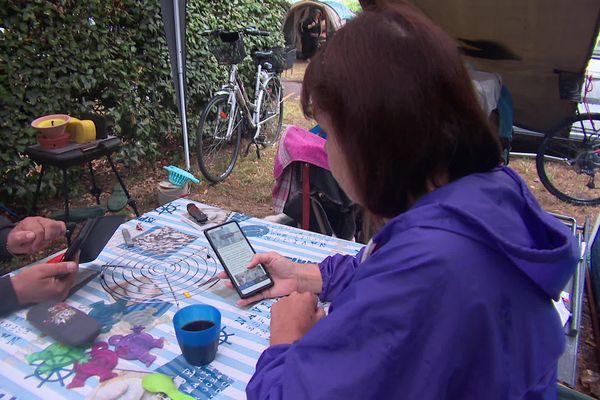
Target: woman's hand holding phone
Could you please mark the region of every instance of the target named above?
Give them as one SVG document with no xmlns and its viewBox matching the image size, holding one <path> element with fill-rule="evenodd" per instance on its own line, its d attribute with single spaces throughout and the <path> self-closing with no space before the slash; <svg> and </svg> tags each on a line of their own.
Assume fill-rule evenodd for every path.
<svg viewBox="0 0 600 400">
<path fill-rule="evenodd" d="M 249 269 L 254 268 L 259 264 L 262 264 L 272 277 L 274 284 L 271 288 L 266 289 L 255 295 L 245 299 L 240 299 L 235 303 L 239 306 L 245 306 L 258 301 L 268 298 L 274 298 L 288 295 L 294 292 L 306 292 L 319 293 L 322 286 L 322 281 L 318 265 L 314 264 L 302 264 L 293 262 L 276 252 L 268 252 L 254 255 L 248 266 Z M 233 287 L 226 273 L 223 271 L 218 274 L 219 278 L 226 280 L 225 283 L 228 287 Z"/>
</svg>

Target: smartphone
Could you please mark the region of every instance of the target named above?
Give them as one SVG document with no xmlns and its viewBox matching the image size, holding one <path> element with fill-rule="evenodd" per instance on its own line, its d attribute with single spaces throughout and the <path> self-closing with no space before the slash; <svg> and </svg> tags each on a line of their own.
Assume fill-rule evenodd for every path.
<svg viewBox="0 0 600 400">
<path fill-rule="evenodd" d="M 95 260 L 98 256 L 119 226 L 125 221 L 125 217 L 120 215 L 97 217 L 86 220 L 79 233 L 68 248 L 63 257 L 62 261 L 75 261 L 79 253 L 78 259 L 79 263 L 86 263 Z"/>
<path fill-rule="evenodd" d="M 261 264 L 258 264 L 255 268 L 247 269 L 246 267 L 254 256 L 255 252 L 247 238 L 236 221 L 231 221 L 205 230 L 204 233 L 236 290 L 241 298 L 247 298 L 257 293 L 274 285 L 274 281 Z"/>
<path fill-rule="evenodd" d="M 78 257 L 84 242 L 87 237 L 95 224 L 96 219 L 89 219 L 85 221 L 85 222 L 79 233 L 75 239 L 64 254 L 62 261 L 75 261 Z"/>
</svg>

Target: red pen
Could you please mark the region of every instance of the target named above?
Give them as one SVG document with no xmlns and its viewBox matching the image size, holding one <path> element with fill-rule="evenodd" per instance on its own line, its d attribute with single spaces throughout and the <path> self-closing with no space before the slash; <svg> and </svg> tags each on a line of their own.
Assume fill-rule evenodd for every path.
<svg viewBox="0 0 600 400">
<path fill-rule="evenodd" d="M 47 262 L 48 263 L 58 263 L 62 262 L 65 254 L 65 252 L 62 253 L 54 257 Z"/>
</svg>

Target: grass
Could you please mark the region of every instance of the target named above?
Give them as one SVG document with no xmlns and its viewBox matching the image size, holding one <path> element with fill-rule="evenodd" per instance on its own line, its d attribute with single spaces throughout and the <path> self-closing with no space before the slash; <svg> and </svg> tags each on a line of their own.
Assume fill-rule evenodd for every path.
<svg viewBox="0 0 600 400">
<path fill-rule="evenodd" d="M 308 65 L 308 62 L 304 60 L 297 60 L 294 65 L 292 69 L 284 71 L 282 75 L 282 80 L 296 81 L 301 82 L 303 79 L 306 69 Z"/>
<path fill-rule="evenodd" d="M 300 105 L 298 101 L 289 99 L 284 104 L 284 121 L 286 124 L 295 125 L 301 127 L 305 129 L 309 129 L 313 127 L 316 123 L 314 120 L 305 118 Z"/>
</svg>

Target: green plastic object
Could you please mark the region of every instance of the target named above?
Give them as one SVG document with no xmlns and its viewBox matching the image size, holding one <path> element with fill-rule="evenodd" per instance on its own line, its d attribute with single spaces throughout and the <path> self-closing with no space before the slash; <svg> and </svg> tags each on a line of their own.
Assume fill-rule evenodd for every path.
<svg viewBox="0 0 600 400">
<path fill-rule="evenodd" d="M 188 180 L 196 184 L 200 182 L 195 176 L 188 172 L 178 167 L 172 165 L 168 165 L 170 166 L 162 167 L 169 172 L 168 176 L 168 180 L 173 184 L 179 186 L 183 186 Z"/>
<path fill-rule="evenodd" d="M 127 206 L 127 202 L 128 200 L 124 190 L 120 183 L 116 182 L 113 187 L 113 189 L 111 194 L 107 201 L 107 207 L 108 211 L 115 212 L 120 211 Z"/>
<path fill-rule="evenodd" d="M 153 393 L 163 393 L 167 395 L 170 399 L 175 400 L 193 400 L 195 398 L 182 392 L 178 391 L 171 377 L 167 375 L 159 373 L 154 373 L 145 376 L 142 380 L 142 387 L 147 391 Z"/>
</svg>

